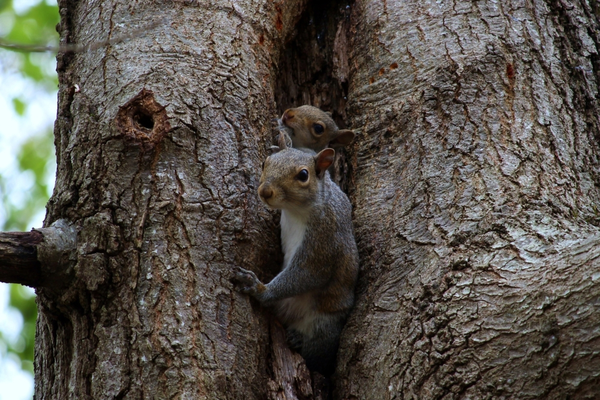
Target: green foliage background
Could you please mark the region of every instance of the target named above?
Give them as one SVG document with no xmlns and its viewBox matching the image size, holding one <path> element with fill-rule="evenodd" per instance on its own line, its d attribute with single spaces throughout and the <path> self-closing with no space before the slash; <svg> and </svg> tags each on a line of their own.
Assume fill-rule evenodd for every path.
<svg viewBox="0 0 600 400">
<path fill-rule="evenodd" d="M 58 83 L 52 60 L 53 54 L 29 53 L 25 51 L 6 50 L 6 44 L 54 46 L 58 45 L 58 36 L 55 27 L 59 21 L 58 6 L 49 1 L 43 0 L 20 12 L 16 12 L 13 0 L 0 0 L 0 67 L 0 73 L 18 73 L 22 78 L 34 83 L 36 88 L 51 93 L 56 92 Z M 4 231 L 26 231 L 31 229 L 30 223 L 35 215 L 43 209 L 50 195 L 52 188 L 47 182 L 47 173 L 49 166 L 55 163 L 52 130 L 52 126 L 48 126 L 45 130 L 30 137 L 23 143 L 16 157 L 20 174 L 26 174 L 33 177 L 34 184 L 25 201 L 16 205 L 12 200 L 8 177 L 0 175 L 0 196 L 6 220 L 1 228 Z M 31 291 L 19 285 L 10 285 L 10 299 L 9 306 L 19 310 L 23 317 L 23 328 L 17 341 L 9 341 L 0 333 L 0 348 L 19 357 L 23 369 L 33 373 L 33 355 L 35 328 L 37 309 L 34 296 Z M 12 99 L 12 104 L 16 113 L 23 117 L 32 100 L 23 94 Z M 8 354 L 0 354 L 2 358 Z"/>
</svg>

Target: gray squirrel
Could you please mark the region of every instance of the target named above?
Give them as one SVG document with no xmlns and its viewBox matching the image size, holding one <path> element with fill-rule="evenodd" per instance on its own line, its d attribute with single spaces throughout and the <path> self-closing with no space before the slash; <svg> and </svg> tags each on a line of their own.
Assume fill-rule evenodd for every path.
<svg viewBox="0 0 600 400">
<path fill-rule="evenodd" d="M 274 306 L 278 317 L 287 329 L 288 343 L 304 357 L 309 369 L 329 376 L 334 372 L 339 339 L 347 318 L 354 304 L 354 294 L 358 271 L 358 253 L 351 222 L 351 205 L 347 197 L 330 178 L 327 170 L 334 160 L 335 151 L 328 147 L 317 154 L 288 147 L 283 131 L 279 138 L 279 151 L 268 157 L 264 163 L 258 191 L 261 200 L 273 209 L 281 209 L 281 236 L 284 261 L 282 271 L 265 286 L 252 271 L 239 268 L 235 275 L 236 286 L 240 291 L 256 298 L 261 304 Z"/>
<path fill-rule="evenodd" d="M 274 119 L 278 124 L 277 128 L 290 136 L 294 148 L 306 148 L 318 152 L 328 147 L 335 148 L 351 144 L 355 136 L 353 130 L 343 129 L 339 129 L 333 120 L 330 113 L 325 112 L 316 107 L 308 105 L 304 105 L 299 107 L 287 109 L 280 119 Z"/>
</svg>

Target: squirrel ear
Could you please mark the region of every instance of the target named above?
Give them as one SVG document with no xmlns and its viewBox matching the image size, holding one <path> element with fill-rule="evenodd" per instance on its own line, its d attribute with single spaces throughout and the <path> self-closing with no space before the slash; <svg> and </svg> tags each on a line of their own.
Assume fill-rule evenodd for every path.
<svg viewBox="0 0 600 400">
<path fill-rule="evenodd" d="M 329 111 L 324 112 L 331 118 L 332 118 L 332 113 L 333 112 Z"/>
<path fill-rule="evenodd" d="M 355 136 L 354 132 L 352 130 L 344 129 L 340 129 L 342 130 L 338 130 L 337 135 L 330 143 L 331 148 L 332 147 L 340 147 L 347 146 L 351 144 Z"/>
<path fill-rule="evenodd" d="M 278 138 L 278 145 L 280 150 L 284 150 L 292 147 L 292 141 L 288 134 L 283 130 L 281 130 L 279 135 Z"/>
<path fill-rule="evenodd" d="M 324 176 L 326 171 L 332 164 L 334 160 L 335 155 L 335 151 L 331 148 L 327 148 L 319 152 L 315 157 L 315 170 L 319 178 L 322 179 Z"/>
</svg>

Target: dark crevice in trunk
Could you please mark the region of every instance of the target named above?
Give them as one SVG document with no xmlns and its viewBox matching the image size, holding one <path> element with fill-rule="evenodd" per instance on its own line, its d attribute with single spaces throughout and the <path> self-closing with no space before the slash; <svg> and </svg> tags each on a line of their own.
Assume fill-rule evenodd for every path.
<svg viewBox="0 0 600 400">
<path fill-rule="evenodd" d="M 330 2 L 318 1 L 311 1 L 296 27 L 291 40 L 282 51 L 278 65 L 275 94 L 279 115 L 288 108 L 308 104 L 318 107 L 326 111 L 331 111 L 334 119 L 340 128 L 345 127 L 345 109 L 347 100 L 348 82 L 347 50 L 345 37 L 349 23 L 350 13 L 353 1 L 343 0 Z"/>
</svg>

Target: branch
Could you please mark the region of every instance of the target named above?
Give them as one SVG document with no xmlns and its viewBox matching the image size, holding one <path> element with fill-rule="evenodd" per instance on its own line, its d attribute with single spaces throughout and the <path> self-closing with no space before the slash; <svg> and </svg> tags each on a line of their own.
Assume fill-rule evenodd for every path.
<svg viewBox="0 0 600 400">
<path fill-rule="evenodd" d="M 67 282 L 71 264 L 74 259 L 73 255 L 76 248 L 76 242 L 77 232 L 75 228 L 64 220 L 58 220 L 51 227 L 35 229 L 30 232 L 0 232 L 0 282 L 17 283 L 33 287 L 38 287 Z"/>
<path fill-rule="evenodd" d="M 37 246 L 43 241 L 43 234 L 34 230 L 30 232 L 4 232 L 0 233 L 0 281 L 8 283 L 18 283 L 33 287 L 39 286 L 42 282 L 41 265 L 37 258 Z"/>
<path fill-rule="evenodd" d="M 0 39 L 0 47 L 9 50 L 26 53 L 49 52 L 78 52 L 93 51 L 110 45 L 114 45 L 128 40 L 134 38 L 144 36 L 145 33 L 155 28 L 168 22 L 165 17 L 126 34 L 120 35 L 113 38 L 102 41 L 95 42 L 86 45 L 72 44 L 64 44 L 59 46 L 47 45 L 31 45 L 14 43 L 8 42 L 1 38 Z"/>
</svg>

